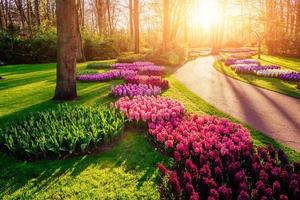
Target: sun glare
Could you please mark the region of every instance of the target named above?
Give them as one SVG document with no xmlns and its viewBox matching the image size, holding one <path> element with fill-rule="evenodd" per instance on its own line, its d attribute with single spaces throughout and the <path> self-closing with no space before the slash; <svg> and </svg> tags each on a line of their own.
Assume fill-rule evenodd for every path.
<svg viewBox="0 0 300 200">
<path fill-rule="evenodd" d="M 193 23 L 191 24 L 199 26 L 200 25 L 203 29 L 208 30 L 219 20 L 218 4 L 216 0 L 201 0 L 199 1 L 198 1 L 196 6 L 194 7 L 193 12 Z"/>
</svg>

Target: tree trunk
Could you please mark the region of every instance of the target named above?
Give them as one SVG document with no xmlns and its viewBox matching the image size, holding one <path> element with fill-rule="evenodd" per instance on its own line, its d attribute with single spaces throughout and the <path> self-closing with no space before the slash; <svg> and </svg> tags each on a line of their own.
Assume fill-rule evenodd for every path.
<svg viewBox="0 0 300 200">
<path fill-rule="evenodd" d="M 80 7 L 81 6 L 80 1 L 77 1 L 77 5 L 76 20 L 76 24 L 78 39 L 77 38 L 78 46 L 76 58 L 77 62 L 82 62 L 86 61 L 85 57 L 84 52 L 82 41 L 81 32 L 80 30 L 79 15 L 78 13 L 81 12 Z"/>
<path fill-rule="evenodd" d="M 77 97 L 76 84 L 76 56 L 78 45 L 78 32 L 76 22 L 76 15 L 77 11 L 76 6 L 76 2 L 73 0 L 56 0 L 56 7 L 57 29 L 57 34 L 58 38 L 57 45 L 57 76 L 56 89 L 54 99 L 57 100 L 73 100 Z"/>
<path fill-rule="evenodd" d="M 129 18 L 130 32 L 130 37 L 132 41 L 133 39 L 133 33 L 134 35 L 133 30 L 133 8 L 132 1 L 134 0 L 129 0 Z"/>
<path fill-rule="evenodd" d="M 139 38 L 140 40 L 139 35 L 139 0 L 134 0 L 134 23 L 135 35 L 134 33 L 135 39 L 135 43 L 134 41 L 135 47 L 135 52 L 137 55 L 140 51 L 139 44 Z"/>
<path fill-rule="evenodd" d="M 106 0 L 107 12 L 107 18 L 109 19 L 107 19 L 109 27 L 108 34 L 112 34 L 112 28 L 111 17 L 110 4 L 110 0 Z"/>
<path fill-rule="evenodd" d="M 39 4 L 39 0 L 34 0 L 34 7 L 35 11 L 36 25 L 39 26 L 40 26 L 40 19 Z"/>
<path fill-rule="evenodd" d="M 103 0 L 96 0 L 96 4 L 97 18 L 98 27 L 99 35 L 102 36 L 103 36 L 104 23 L 103 10 Z"/>
<path fill-rule="evenodd" d="M 4 19 L 3 21 L 4 17 L 4 12 L 2 11 L 4 11 L 3 7 L 3 3 L 2 0 L 0 2 L 0 30 L 3 30 L 4 28 Z"/>
<path fill-rule="evenodd" d="M 169 0 L 164 0 L 163 3 L 163 51 L 165 52 L 167 49 L 168 43 L 169 45 L 170 35 L 170 7 Z"/>
<path fill-rule="evenodd" d="M 297 50 L 297 54 L 300 55 L 300 0 L 297 0 L 296 5 L 296 22 L 295 37 L 296 46 Z"/>
</svg>

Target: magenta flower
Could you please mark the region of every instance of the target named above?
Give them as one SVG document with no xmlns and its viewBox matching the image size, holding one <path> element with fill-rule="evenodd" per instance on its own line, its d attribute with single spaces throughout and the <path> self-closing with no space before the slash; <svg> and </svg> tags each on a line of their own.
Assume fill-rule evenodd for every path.
<svg viewBox="0 0 300 200">
<path fill-rule="evenodd" d="M 162 175 L 164 176 L 168 174 L 169 174 L 169 172 L 167 168 L 161 163 L 160 164 L 159 162 L 158 167 Z"/>
</svg>

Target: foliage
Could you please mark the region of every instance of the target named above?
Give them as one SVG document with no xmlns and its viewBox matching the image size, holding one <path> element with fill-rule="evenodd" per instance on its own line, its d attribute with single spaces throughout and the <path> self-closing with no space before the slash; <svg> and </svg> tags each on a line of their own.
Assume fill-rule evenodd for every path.
<svg viewBox="0 0 300 200">
<path fill-rule="evenodd" d="M 0 31 L 0 49 L 1 61 L 8 63 L 24 63 L 51 62 L 55 60 L 56 56 L 56 32 L 54 28 L 50 28 L 46 29 L 45 27 L 41 27 L 41 28 L 34 36 L 27 38 L 23 38 L 17 35 L 8 33 L 9 32 Z"/>
<path fill-rule="evenodd" d="M 98 145 L 111 142 L 114 138 L 120 134 L 124 126 L 125 119 L 124 116 L 114 109 L 98 106 L 89 107 L 79 106 L 72 106 L 65 104 L 59 105 L 57 109 L 31 114 L 23 120 L 12 122 L 5 128 L 2 131 L 0 142 L 10 151 L 18 156 L 35 157 L 46 157 L 50 155 L 60 156 L 66 154 L 72 154 L 76 152 L 86 153 L 93 148 L 96 148 Z"/>
<path fill-rule="evenodd" d="M 145 60 L 145 55 L 141 54 L 129 54 L 127 55 L 121 55 L 121 56 L 117 58 L 117 62 L 122 63 L 131 63 L 143 60 Z"/>
<path fill-rule="evenodd" d="M 57 41 L 56 28 L 47 25 L 43 25 L 33 34 L 29 37 L 23 37 L 17 34 L 11 33 L 4 31 L 0 31 L 0 47 L 1 61 L 8 63 L 41 63 L 52 62 L 56 61 L 57 49 Z M 105 40 L 102 38 L 98 37 L 93 33 L 86 33 L 82 35 L 83 48 L 85 56 L 87 60 L 91 60 L 114 59 L 119 55 L 119 51 L 116 46 L 116 41 L 112 40 Z"/>
<path fill-rule="evenodd" d="M 153 52 L 149 53 L 146 55 L 146 59 L 159 65 L 172 66 L 178 66 L 178 65 L 183 63 L 186 59 L 186 53 L 184 48 L 175 43 L 171 43 L 167 50 L 166 51 L 162 51 L 164 50 L 160 48 L 154 50 Z"/>
<path fill-rule="evenodd" d="M 93 37 L 89 38 L 83 38 L 83 42 L 84 52 L 85 55 L 87 60 L 105 60 L 117 58 L 116 57 L 120 54 L 114 46 L 114 41 L 105 41 L 94 39 Z"/>
<path fill-rule="evenodd" d="M 110 68 L 113 63 L 114 65 L 115 61 L 116 60 L 103 60 L 105 61 L 98 62 L 94 62 L 87 64 L 87 68 L 90 69 L 103 69 Z"/>
</svg>

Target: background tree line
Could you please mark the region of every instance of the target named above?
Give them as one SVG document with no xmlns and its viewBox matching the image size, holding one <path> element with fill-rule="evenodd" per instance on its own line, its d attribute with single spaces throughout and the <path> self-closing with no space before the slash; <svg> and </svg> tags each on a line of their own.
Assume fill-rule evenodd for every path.
<svg viewBox="0 0 300 200">
<path fill-rule="evenodd" d="M 115 58 L 120 56 L 120 60 L 149 59 L 155 59 L 161 63 L 179 63 L 184 57 L 184 47 L 212 47 L 217 52 L 222 47 L 256 46 L 259 40 L 263 46 L 266 53 L 281 55 L 300 56 L 300 0 L 219 0 L 217 8 L 218 18 L 217 22 L 213 24 L 207 32 L 197 21 L 200 14 L 197 5 L 206 0 L 75 0 L 76 10 L 76 19 L 79 35 L 78 41 L 79 50 L 77 55 L 78 61 Z M 56 0 L 0 0 L 0 60 L 9 63 L 55 62 L 57 52 L 56 48 L 57 44 L 56 27 L 57 23 L 56 14 Z"/>
</svg>

